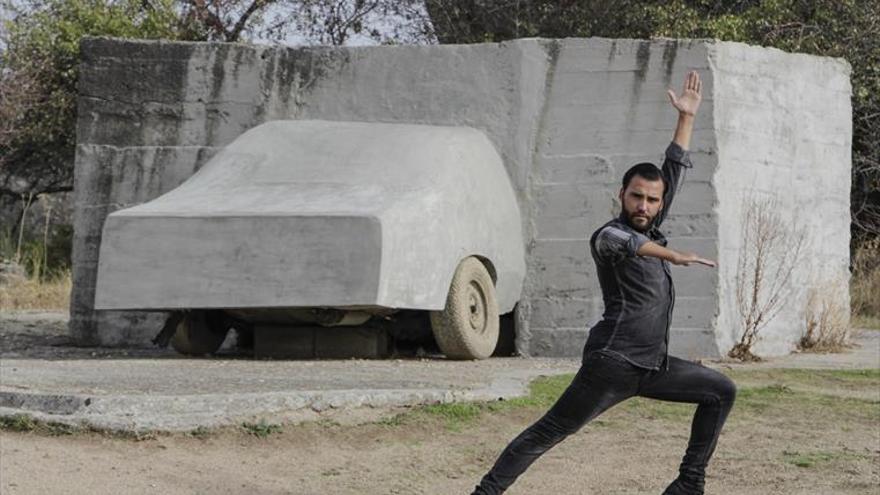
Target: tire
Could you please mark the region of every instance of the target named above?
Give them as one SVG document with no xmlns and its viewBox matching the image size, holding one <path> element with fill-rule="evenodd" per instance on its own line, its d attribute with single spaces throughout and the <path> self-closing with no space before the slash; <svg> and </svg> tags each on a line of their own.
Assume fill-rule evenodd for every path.
<svg viewBox="0 0 880 495">
<path fill-rule="evenodd" d="M 476 257 L 467 257 L 459 264 L 453 277 L 444 310 L 431 312 L 430 317 L 433 334 L 441 351 L 450 359 L 484 359 L 491 356 L 498 342 L 499 334 L 499 313 L 494 284 L 484 265 Z"/>
<path fill-rule="evenodd" d="M 221 311 L 191 311 L 184 316 L 179 323 L 175 333 L 170 342 L 172 347 L 181 354 L 196 356 L 215 353 L 221 346 L 225 339 L 229 329 L 228 320 Z"/>
</svg>

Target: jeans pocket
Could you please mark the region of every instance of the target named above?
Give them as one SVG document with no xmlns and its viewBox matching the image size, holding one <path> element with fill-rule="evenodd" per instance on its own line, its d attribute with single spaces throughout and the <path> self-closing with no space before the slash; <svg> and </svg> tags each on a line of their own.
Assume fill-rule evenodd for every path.
<svg viewBox="0 0 880 495">
<path fill-rule="evenodd" d="M 618 360 L 605 353 L 599 352 L 591 352 L 585 359 L 583 363 L 589 374 L 593 376 L 597 376 L 609 379 L 617 377 L 627 363 Z"/>
<path fill-rule="evenodd" d="M 620 385 L 637 382 L 640 376 L 640 370 L 620 356 L 600 351 L 595 351 L 588 354 L 585 358 L 583 365 L 589 377 L 611 384 Z"/>
</svg>

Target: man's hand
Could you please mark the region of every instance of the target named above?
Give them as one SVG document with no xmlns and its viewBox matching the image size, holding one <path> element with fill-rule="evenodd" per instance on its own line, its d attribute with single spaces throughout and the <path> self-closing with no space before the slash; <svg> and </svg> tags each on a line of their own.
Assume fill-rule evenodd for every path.
<svg viewBox="0 0 880 495">
<path fill-rule="evenodd" d="M 697 71 L 691 71 L 686 76 L 683 89 L 681 95 L 676 96 L 675 92 L 671 89 L 667 90 L 667 93 L 673 106 L 682 114 L 690 116 L 694 116 L 696 113 L 701 101 L 701 81 Z"/>
<path fill-rule="evenodd" d="M 649 256 L 665 260 L 676 265 L 684 266 L 688 266 L 692 263 L 697 263 L 712 267 L 717 266 L 714 261 L 700 257 L 693 253 L 679 252 L 662 246 L 652 241 L 644 243 L 636 252 L 640 256 Z"/>
<path fill-rule="evenodd" d="M 682 252 L 675 252 L 675 256 L 670 260 L 673 264 L 681 266 L 688 266 L 692 263 L 696 263 L 712 267 L 716 267 L 716 263 L 714 261 L 700 257 L 694 253 Z"/>
</svg>

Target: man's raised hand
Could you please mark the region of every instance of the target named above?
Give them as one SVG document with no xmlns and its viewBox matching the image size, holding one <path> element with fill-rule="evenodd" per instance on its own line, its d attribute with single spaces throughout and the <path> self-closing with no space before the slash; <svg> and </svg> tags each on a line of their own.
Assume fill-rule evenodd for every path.
<svg viewBox="0 0 880 495">
<path fill-rule="evenodd" d="M 690 71 L 686 76 L 682 92 L 680 95 L 676 96 L 675 92 L 671 89 L 667 90 L 667 93 L 673 106 L 682 114 L 693 116 L 695 115 L 700 104 L 701 98 L 701 81 L 699 75 L 696 71 Z"/>
</svg>

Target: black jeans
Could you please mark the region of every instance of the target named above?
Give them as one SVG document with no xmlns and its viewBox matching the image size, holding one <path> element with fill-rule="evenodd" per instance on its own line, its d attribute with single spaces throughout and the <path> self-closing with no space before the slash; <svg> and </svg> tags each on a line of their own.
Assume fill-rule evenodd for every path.
<svg viewBox="0 0 880 495">
<path fill-rule="evenodd" d="M 687 493 L 702 494 L 706 467 L 715 448 L 720 432 L 735 399 L 736 387 L 731 380 L 719 372 L 696 363 L 669 356 L 669 368 L 656 371 L 639 368 L 614 355 L 596 351 L 586 353 L 582 366 L 567 389 L 547 413 L 513 440 L 501 454 L 492 469 L 483 477 L 474 494 L 499 494 L 506 490 L 538 457 L 591 420 L 614 405 L 634 396 L 638 396 L 668 401 L 699 404 L 693 419 L 689 442 L 675 483 L 687 487 Z"/>
</svg>

